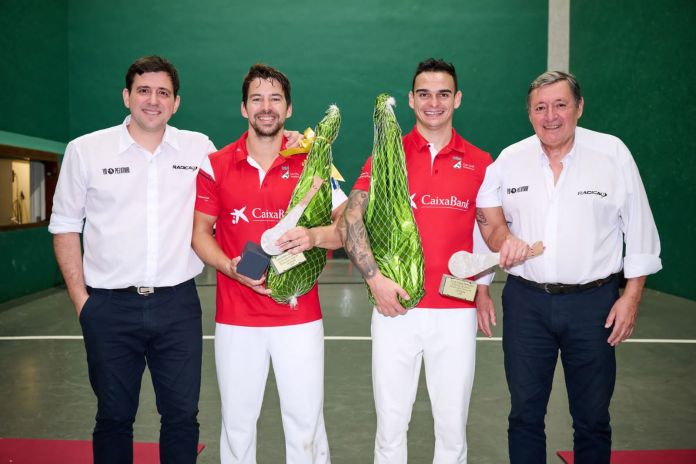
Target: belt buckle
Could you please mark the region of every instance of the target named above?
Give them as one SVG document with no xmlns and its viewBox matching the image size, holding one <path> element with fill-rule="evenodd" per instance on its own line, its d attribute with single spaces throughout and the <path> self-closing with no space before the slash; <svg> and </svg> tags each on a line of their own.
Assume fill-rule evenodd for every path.
<svg viewBox="0 0 696 464">
<path fill-rule="evenodd" d="M 543 289 L 547 294 L 551 294 L 551 290 L 549 288 L 549 283 L 544 283 L 543 285 Z"/>
<path fill-rule="evenodd" d="M 152 287 L 137 287 L 136 289 L 138 294 L 142 296 L 147 296 L 154 293 L 156 288 Z"/>
</svg>

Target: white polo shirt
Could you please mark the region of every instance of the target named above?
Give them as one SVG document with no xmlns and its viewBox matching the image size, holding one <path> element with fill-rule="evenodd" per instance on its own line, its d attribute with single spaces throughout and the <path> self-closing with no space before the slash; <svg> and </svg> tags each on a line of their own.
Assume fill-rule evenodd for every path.
<svg viewBox="0 0 696 464">
<path fill-rule="evenodd" d="M 191 242 L 196 179 L 200 164 L 215 148 L 207 136 L 200 133 L 182 130 L 167 125 L 161 145 L 152 153 L 139 146 L 132 138 L 126 128 L 130 121 L 129 115 L 121 125 L 88 134 L 71 141 L 67 146 L 55 194 L 49 230 L 53 234 L 83 232 L 84 256 L 83 260 L 85 281 L 91 287 L 112 289 L 133 286 L 173 286 L 190 279 L 201 272 L 203 265 L 192 249 Z"/>
<path fill-rule="evenodd" d="M 660 242 L 645 190 L 636 165 L 628 149 L 619 138 L 577 127 L 575 134 L 574 146 L 562 161 L 563 169 L 555 186 L 548 158 L 543 151 L 538 137 L 534 135 L 506 148 L 487 170 L 485 179 L 477 198 L 477 207 L 484 208 L 502 206 L 509 228 L 514 235 L 530 243 L 542 240 L 545 246 L 544 254 L 511 268 L 508 273 L 541 283 L 582 284 L 606 277 L 623 269 L 625 277 L 630 278 L 653 274 L 662 268 L 660 257 Z M 623 251 L 625 241 L 625 258 Z"/>
</svg>

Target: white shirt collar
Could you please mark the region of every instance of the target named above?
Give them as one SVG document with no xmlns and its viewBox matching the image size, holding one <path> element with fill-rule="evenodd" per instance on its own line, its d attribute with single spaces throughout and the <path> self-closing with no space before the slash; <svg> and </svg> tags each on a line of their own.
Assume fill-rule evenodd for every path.
<svg viewBox="0 0 696 464">
<path fill-rule="evenodd" d="M 137 144 L 128 131 L 128 126 L 131 120 L 131 115 L 127 115 L 121 126 L 121 132 L 119 142 L 118 153 L 122 153 L 132 146 Z M 162 142 L 160 148 L 164 143 L 176 150 L 180 150 L 180 146 L 179 141 L 177 136 L 178 130 L 172 126 L 166 125 Z"/>
<path fill-rule="evenodd" d="M 562 161 L 563 165 L 567 166 L 571 164 L 576 156 L 576 151 L 578 136 L 576 128 L 573 144 L 570 151 L 566 154 Z M 549 166 L 549 161 L 548 157 L 544 151 L 542 147 L 540 139 L 535 135 L 538 145 L 538 149 L 539 161 L 542 166 Z"/>
</svg>

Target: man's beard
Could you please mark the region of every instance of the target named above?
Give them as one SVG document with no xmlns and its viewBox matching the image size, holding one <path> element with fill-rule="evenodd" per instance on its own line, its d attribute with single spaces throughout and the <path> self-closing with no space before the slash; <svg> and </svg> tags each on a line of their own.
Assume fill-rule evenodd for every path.
<svg viewBox="0 0 696 464">
<path fill-rule="evenodd" d="M 282 130 L 284 125 L 284 121 L 281 121 L 277 114 L 272 114 L 277 117 L 277 121 L 275 125 L 269 128 L 260 126 L 256 122 L 256 118 L 250 119 L 250 124 L 257 136 L 262 137 L 274 137 Z M 258 116 L 268 115 L 273 113 L 263 113 Z"/>
</svg>

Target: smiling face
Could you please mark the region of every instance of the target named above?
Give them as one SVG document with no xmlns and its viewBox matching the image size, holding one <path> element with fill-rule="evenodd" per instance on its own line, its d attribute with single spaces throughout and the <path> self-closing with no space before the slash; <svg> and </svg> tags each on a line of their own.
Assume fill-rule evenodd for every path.
<svg viewBox="0 0 696 464">
<path fill-rule="evenodd" d="M 583 111 L 584 102 L 582 98 L 576 103 L 568 82 L 563 80 L 547 85 L 542 86 L 532 91 L 529 100 L 529 118 L 536 134 L 540 140 L 543 148 L 547 155 L 565 155 L 571 150 L 574 140 L 575 129 Z"/>
<path fill-rule="evenodd" d="M 249 120 L 249 129 L 254 131 L 258 137 L 274 137 L 283 129 L 285 120 L 292 115 L 292 105 L 288 105 L 282 86 L 275 79 L 266 79 L 256 78 L 250 83 L 247 100 L 242 102 L 241 109 L 242 115 Z"/>
<path fill-rule="evenodd" d="M 131 112 L 131 122 L 129 129 L 136 139 L 138 134 L 149 133 L 163 133 L 167 123 L 173 114 L 177 111 L 180 101 L 179 95 L 175 96 L 171 79 L 167 72 L 147 72 L 139 75 L 135 75 L 131 89 L 123 89 L 123 103 Z"/>
<path fill-rule="evenodd" d="M 426 131 L 451 130 L 454 110 L 460 106 L 461 100 L 461 91 L 456 91 L 453 77 L 445 72 L 422 72 L 416 76 L 413 89 L 409 94 L 409 105 L 414 111 L 418 128 L 421 132 Z"/>
</svg>

